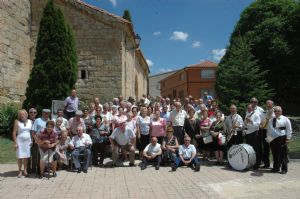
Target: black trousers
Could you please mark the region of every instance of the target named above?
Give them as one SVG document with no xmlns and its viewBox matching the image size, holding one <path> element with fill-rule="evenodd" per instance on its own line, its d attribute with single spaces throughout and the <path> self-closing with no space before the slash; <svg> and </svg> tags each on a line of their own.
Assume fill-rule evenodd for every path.
<svg viewBox="0 0 300 199">
<path fill-rule="evenodd" d="M 152 161 L 153 162 L 157 162 L 158 167 L 160 165 L 162 160 L 162 156 L 160 155 L 156 156 Z M 146 157 L 143 157 L 143 163 L 146 167 L 149 161 Z"/>
<path fill-rule="evenodd" d="M 93 152 L 92 160 L 92 164 L 95 166 L 99 165 L 98 164 L 98 159 L 100 156 L 100 164 L 102 164 L 105 158 L 106 152 L 106 145 L 107 147 L 108 143 L 94 143 L 92 146 L 92 154 Z"/>
<path fill-rule="evenodd" d="M 184 133 L 183 126 L 173 126 L 173 131 L 174 129 L 173 135 L 177 138 L 179 145 L 185 144 L 184 143 Z"/>
<path fill-rule="evenodd" d="M 269 143 L 264 139 L 267 137 L 267 129 L 260 129 L 258 133 L 257 139 L 257 143 L 258 145 L 257 147 L 258 159 L 260 163 L 262 160 L 265 166 L 270 166 L 270 162 L 269 155 L 270 151 L 270 147 Z"/>
<path fill-rule="evenodd" d="M 71 112 L 65 111 L 64 114 L 65 114 L 65 118 L 68 120 L 73 117 L 75 117 L 75 112 Z"/>
<path fill-rule="evenodd" d="M 37 144 L 35 142 L 31 148 L 31 157 L 30 161 L 29 161 L 31 166 L 30 167 L 30 172 L 28 173 L 36 173 L 38 176 L 40 173 L 40 165 L 39 167 L 40 157 L 39 148 Z"/>
<path fill-rule="evenodd" d="M 258 168 L 260 164 L 260 161 L 258 157 L 257 148 L 257 139 L 258 131 L 256 131 L 249 134 L 246 134 L 245 139 L 246 137 L 246 144 L 248 144 L 252 146 L 256 154 L 256 164 L 253 166 Z"/>
<path fill-rule="evenodd" d="M 287 155 L 288 153 L 288 149 L 286 143 L 286 135 L 275 138 L 270 144 L 270 145 L 273 157 L 273 161 L 274 161 L 273 165 L 273 169 L 279 171 L 280 167 L 282 171 L 288 171 L 288 159 Z"/>
<path fill-rule="evenodd" d="M 228 141 L 227 146 L 228 151 L 232 145 L 236 145 L 244 143 L 243 142 L 243 136 L 242 131 L 237 131 L 237 135 L 232 135 L 231 139 Z"/>
</svg>

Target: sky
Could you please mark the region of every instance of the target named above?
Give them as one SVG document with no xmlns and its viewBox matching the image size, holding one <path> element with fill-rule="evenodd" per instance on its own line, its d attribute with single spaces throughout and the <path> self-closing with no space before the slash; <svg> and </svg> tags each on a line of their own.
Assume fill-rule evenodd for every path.
<svg viewBox="0 0 300 199">
<path fill-rule="evenodd" d="M 140 47 L 150 68 L 150 75 L 176 70 L 184 67 L 202 62 L 206 60 L 210 61 L 219 62 L 223 55 L 225 54 L 229 39 L 235 25 L 239 19 L 241 12 L 255 0 L 83 0 L 84 2 L 100 8 L 117 15 L 122 16 L 125 9 L 130 11 L 135 32 L 139 34 L 141 38 L 141 42 Z"/>
</svg>

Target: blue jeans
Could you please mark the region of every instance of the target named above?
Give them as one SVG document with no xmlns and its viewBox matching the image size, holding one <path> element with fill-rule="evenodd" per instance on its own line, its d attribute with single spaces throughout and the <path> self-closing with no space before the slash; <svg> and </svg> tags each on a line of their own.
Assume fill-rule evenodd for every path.
<svg viewBox="0 0 300 199">
<path fill-rule="evenodd" d="M 89 148 L 81 147 L 80 148 L 76 148 L 72 151 L 72 155 L 73 163 L 75 164 L 75 168 L 77 169 L 81 168 L 80 159 L 79 160 L 81 154 L 82 155 L 84 156 L 83 169 L 86 170 L 87 170 L 90 163 L 91 154 L 91 150 Z"/>
<path fill-rule="evenodd" d="M 183 163 L 181 159 L 179 158 L 181 157 L 178 157 L 176 158 L 174 164 L 175 162 L 176 167 L 179 167 L 183 165 Z M 195 166 L 199 164 L 199 162 L 198 157 L 194 157 L 190 164 L 191 165 Z M 188 161 L 191 159 L 186 159 L 184 160 Z"/>
</svg>

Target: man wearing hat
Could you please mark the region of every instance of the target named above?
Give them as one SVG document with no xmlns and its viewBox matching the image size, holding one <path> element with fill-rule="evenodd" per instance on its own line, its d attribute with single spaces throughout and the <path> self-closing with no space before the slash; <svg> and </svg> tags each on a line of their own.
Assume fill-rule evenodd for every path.
<svg viewBox="0 0 300 199">
<path fill-rule="evenodd" d="M 86 129 L 86 127 L 84 121 L 82 117 L 83 113 L 81 110 L 79 110 L 75 112 L 75 117 L 73 117 L 69 120 L 69 124 L 70 132 L 71 136 L 73 136 L 77 135 L 77 127 L 82 126 L 85 133 Z"/>
<path fill-rule="evenodd" d="M 39 148 L 37 144 L 37 135 L 40 134 L 41 130 L 45 128 L 46 128 L 46 124 L 50 119 L 49 120 L 50 112 L 51 112 L 50 109 L 43 109 L 42 112 L 42 117 L 36 119 L 33 124 L 32 127 L 31 131 L 35 142 L 33 145 L 32 150 L 32 173 L 36 173 L 39 174 L 39 153 Z"/>
<path fill-rule="evenodd" d="M 116 166 L 116 162 L 118 158 L 119 154 L 119 149 L 121 149 L 123 154 L 127 154 L 125 153 L 129 152 L 129 157 L 130 161 L 129 166 L 134 166 L 135 151 L 135 147 L 136 138 L 135 134 L 131 128 L 126 128 L 126 121 L 121 121 L 119 127 L 115 129 L 109 138 L 111 143 L 112 149 L 112 155 L 113 165 L 111 166 Z"/>
</svg>

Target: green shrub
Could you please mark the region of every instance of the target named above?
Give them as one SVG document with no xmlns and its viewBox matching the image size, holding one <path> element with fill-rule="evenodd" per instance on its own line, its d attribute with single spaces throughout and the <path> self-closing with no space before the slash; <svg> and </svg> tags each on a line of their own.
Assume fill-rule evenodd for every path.
<svg viewBox="0 0 300 199">
<path fill-rule="evenodd" d="M 0 134 L 4 134 L 5 136 L 10 137 L 11 136 L 11 132 L 13 127 L 14 121 L 17 117 L 18 112 L 18 108 L 15 104 L 11 103 L 7 103 L 9 104 L 4 104 L 0 105 Z"/>
</svg>

